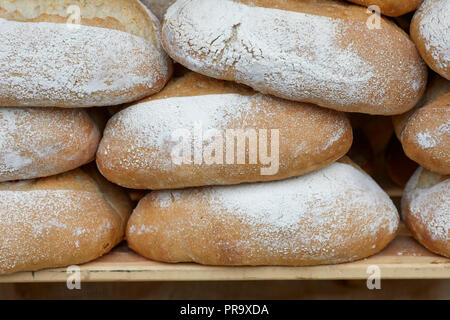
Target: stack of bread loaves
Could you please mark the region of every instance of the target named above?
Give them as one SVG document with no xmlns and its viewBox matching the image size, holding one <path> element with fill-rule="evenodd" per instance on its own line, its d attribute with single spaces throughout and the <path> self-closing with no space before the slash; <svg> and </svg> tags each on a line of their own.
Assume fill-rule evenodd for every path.
<svg viewBox="0 0 450 320">
<path fill-rule="evenodd" d="M 183 70 L 158 94 L 134 104 L 119 112 L 109 121 L 97 153 L 97 163 L 102 174 L 112 182 L 128 188 L 162 190 L 150 193 L 141 200 L 130 219 L 127 230 L 127 242 L 132 249 L 151 259 L 169 262 L 191 261 L 214 265 L 308 265 L 338 263 L 360 259 L 380 251 L 394 238 L 398 225 L 398 214 L 390 199 L 373 180 L 344 156 L 352 143 L 351 126 L 342 111 L 381 115 L 394 115 L 408 111 L 419 101 L 425 89 L 427 69 L 413 43 L 403 31 L 385 18 L 380 18 L 380 29 L 368 29 L 366 8 L 334 1 L 204 0 L 178 0 L 167 11 L 161 29 L 163 47 L 173 59 L 196 73 Z M 223 81 L 239 82 L 249 87 Z"/>
<path fill-rule="evenodd" d="M 425 0 L 412 20 L 411 37 L 393 22 L 381 16 L 375 29 L 366 22 L 372 13 L 362 6 L 334 0 L 108 0 L 84 1 L 60 0 L 0 0 L 0 146 L 0 274 L 85 263 L 106 253 L 125 237 L 130 248 L 149 259 L 167 262 L 194 262 L 211 265 L 282 265 L 297 266 L 340 263 L 358 260 L 381 251 L 396 235 L 400 217 L 391 199 L 368 174 L 346 156 L 353 143 L 353 128 L 346 112 L 377 116 L 372 128 L 388 124 L 390 129 L 378 136 L 359 120 L 361 134 L 369 142 L 354 145 L 365 171 L 374 171 L 370 154 L 380 153 L 388 144 L 392 131 L 391 115 L 406 154 L 435 174 L 420 168 L 408 184 L 403 205 L 405 219 L 418 240 L 437 253 L 449 255 L 449 185 L 444 176 L 449 174 L 448 13 L 449 0 Z M 376 1 L 384 15 L 396 16 L 415 10 L 421 1 Z M 428 64 L 445 79 L 436 79 L 427 88 Z M 140 200 L 130 217 L 132 205 L 129 195 Z M 368 1 L 354 1 L 359 4 L 370 5 Z"/>
<path fill-rule="evenodd" d="M 0 0 L 0 155 L 0 274 L 83 263 L 103 255 L 123 239 L 126 223 L 132 208 L 130 199 L 122 190 L 104 179 L 93 165 L 82 166 L 94 160 L 104 123 L 102 111 L 97 108 L 81 109 L 87 107 L 121 104 L 147 96 L 160 90 L 170 76 L 171 64 L 159 41 L 159 24 L 138 1 L 85 1 L 78 8 L 82 15 L 78 26 L 68 23 L 67 11 L 73 1 Z"/>
<path fill-rule="evenodd" d="M 449 0 L 424 0 L 412 19 L 410 33 L 421 55 L 431 69 L 438 73 L 432 75 L 425 94 L 419 103 L 409 112 L 393 118 L 396 133 L 403 146 L 406 155 L 420 165 L 407 184 L 402 201 L 402 216 L 415 238 L 426 247 L 435 253 L 450 257 L 450 182 L 449 178 L 450 172 L 450 6 Z"/>
</svg>

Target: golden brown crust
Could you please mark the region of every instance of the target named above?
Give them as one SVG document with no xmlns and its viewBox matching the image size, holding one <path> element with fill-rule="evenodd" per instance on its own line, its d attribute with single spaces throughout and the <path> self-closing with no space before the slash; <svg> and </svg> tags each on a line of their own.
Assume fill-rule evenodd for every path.
<svg viewBox="0 0 450 320">
<path fill-rule="evenodd" d="M 337 2 L 312 0 L 304 1 L 288 0 L 282 1 L 260 0 L 256 1 L 240 0 L 216 3 L 225 7 L 216 9 L 206 1 L 196 0 L 183 0 L 175 3 L 169 10 L 162 27 L 162 42 L 166 50 L 172 58 L 196 72 L 219 79 L 234 81 L 248 85 L 258 91 L 291 100 L 306 102 L 341 111 L 386 115 L 401 114 L 412 108 L 421 97 L 425 88 L 427 70 L 414 45 L 407 35 L 392 22 L 383 17 L 380 22 L 380 29 L 369 29 L 366 24 L 368 17 L 366 10 L 358 6 Z M 202 18 L 207 14 L 198 11 L 210 12 L 211 22 Z M 238 13 L 244 9 L 249 11 L 242 18 Z M 336 73 L 345 74 L 338 79 L 332 77 Z M 266 26 L 258 29 L 252 26 L 259 24 Z M 339 72 L 331 67 L 340 65 Z M 215 23 L 223 20 L 229 23 Z M 351 94 L 355 89 L 359 94 Z M 355 65 L 350 67 L 349 60 Z M 309 67 L 315 71 L 309 73 Z"/>
<path fill-rule="evenodd" d="M 123 239 L 125 225 L 132 208 L 131 203 L 127 196 L 115 186 L 106 182 L 99 182 L 105 178 L 101 178 L 90 166 L 52 177 L 18 182 L 7 182 L 0 184 L 0 209 L 2 213 L 0 220 L 0 232 L 3 236 L 0 240 L 0 273 L 9 273 L 21 271 L 32 271 L 45 268 L 60 267 L 87 262 L 105 254 Z"/>
<path fill-rule="evenodd" d="M 159 94 L 122 111 L 114 116 L 108 124 L 97 153 L 97 163 L 100 170 L 107 179 L 124 187 L 138 189 L 169 189 L 196 186 L 237 184 L 247 182 L 278 180 L 306 173 L 325 166 L 342 157 L 350 148 L 352 141 L 352 133 L 350 123 L 344 114 L 307 104 L 292 102 L 258 94 L 247 88 L 228 82 L 208 78 L 194 73 L 190 72 L 176 78 Z M 267 130 L 267 149 L 271 149 L 271 130 L 279 130 L 279 170 L 272 174 L 262 175 L 260 170 L 271 166 L 263 163 L 249 164 L 248 158 L 244 164 L 233 163 L 228 165 L 224 157 L 222 163 L 181 164 L 175 165 L 172 161 L 171 149 L 175 146 L 170 135 L 180 129 L 190 129 L 193 124 L 188 119 L 207 121 L 201 115 L 208 117 L 206 110 L 220 104 L 216 112 L 224 112 L 223 116 L 218 117 L 215 129 L 220 130 L 223 140 L 223 151 L 226 152 L 226 130 L 255 129 L 257 140 L 261 139 L 260 130 Z M 158 119 L 160 112 L 175 112 L 162 119 Z M 190 110 L 188 115 L 175 115 L 182 110 Z M 208 130 L 210 124 L 205 122 L 203 130 Z M 174 96 L 183 100 L 172 100 Z M 151 131 L 146 130 L 147 126 L 151 126 Z M 249 153 L 248 143 L 245 152 Z"/>
<path fill-rule="evenodd" d="M 160 40 L 156 37 L 159 27 L 159 23 L 153 16 L 149 14 L 138 0 L 107 0 L 75 2 L 70 0 L 0 0 L 0 18 L 13 21 L 32 22 L 44 22 L 67 23 L 70 15 L 68 8 L 72 5 L 79 6 L 81 18 L 79 22 L 82 25 L 99 27 L 122 31 L 145 38 L 154 43 Z"/>
<path fill-rule="evenodd" d="M 440 96 L 450 91 L 450 81 L 447 80 L 434 73 L 431 73 L 429 81 L 428 81 L 426 90 L 420 101 L 415 105 L 413 109 L 403 114 L 392 117 L 392 120 L 397 138 L 401 140 L 401 135 L 408 120 L 415 112 L 427 104 L 435 100 Z"/>
<path fill-rule="evenodd" d="M 449 126 L 450 120 L 450 92 L 442 95 L 437 99 L 416 111 L 408 120 L 402 133 L 401 138 L 403 148 L 407 156 L 429 170 L 443 174 L 450 174 L 450 130 Z"/>
<path fill-rule="evenodd" d="M 232 94 L 251 95 L 255 94 L 255 91 L 248 87 L 234 82 L 217 80 L 191 71 L 177 64 L 177 68 L 173 76 L 163 90 L 136 103 L 129 104 L 132 105 L 149 101 L 174 97 L 184 97 L 217 94 Z"/>
<path fill-rule="evenodd" d="M 378 6 L 382 14 L 393 17 L 397 17 L 405 14 L 415 10 L 419 7 L 423 0 L 348 0 L 351 2 L 362 5 L 368 7 L 374 5 Z"/>
<path fill-rule="evenodd" d="M 410 26 L 410 35 L 416 46 L 421 56 L 430 68 L 448 80 L 450 80 L 450 55 L 449 50 L 450 24 L 449 17 L 450 5 L 447 0 L 424 0 L 422 4 L 415 13 Z"/>
<path fill-rule="evenodd" d="M 450 213 L 449 209 L 450 189 L 450 176 L 443 176 L 426 170 L 420 167 L 411 178 L 406 187 L 402 200 L 402 216 L 407 226 L 413 235 L 415 239 L 428 249 L 433 252 L 450 258 Z"/>
<path fill-rule="evenodd" d="M 83 107 L 116 105 L 137 100 L 160 91 L 170 77 L 172 70 L 171 62 L 161 46 L 159 35 L 160 22 L 137 0 L 88 1 L 76 2 L 65 0 L 49 1 L 29 0 L 1 0 L 0 5 L 0 29 L 2 33 L 2 50 L 9 53 L 0 62 L 11 67 L 0 70 L 0 106 Z M 78 6 L 81 20 L 73 19 L 74 12 L 67 13 L 68 8 L 73 5 Z M 72 23 L 80 26 L 70 28 Z M 60 24 L 67 24 L 66 28 Z"/>
<path fill-rule="evenodd" d="M 99 143 L 101 134 L 99 129 L 86 111 L 78 109 L 32 108 L 0 108 L 0 135 L 1 139 L 0 158 L 0 182 L 14 180 L 30 179 L 49 176 L 72 170 L 93 160 Z"/>
<path fill-rule="evenodd" d="M 152 192 L 142 199 L 130 218 L 127 229 L 127 241 L 129 246 L 138 253 L 150 259 L 167 262 L 193 262 L 211 265 L 284 265 L 297 266 L 341 263 L 359 259 L 374 254 L 386 246 L 395 236 L 398 224 L 398 213 L 386 194 L 364 173 L 350 165 L 336 163 L 308 175 L 281 181 L 233 186 L 198 188 L 175 191 Z M 357 191 L 364 185 L 364 192 Z"/>
</svg>

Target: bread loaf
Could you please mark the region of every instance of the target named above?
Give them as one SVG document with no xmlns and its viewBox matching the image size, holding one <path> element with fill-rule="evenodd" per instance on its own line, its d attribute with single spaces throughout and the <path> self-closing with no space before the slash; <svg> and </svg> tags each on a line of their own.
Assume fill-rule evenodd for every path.
<svg viewBox="0 0 450 320">
<path fill-rule="evenodd" d="M 138 103 L 114 115 L 108 123 L 97 153 L 98 168 L 107 179 L 124 187 L 138 189 L 170 189 L 196 186 L 237 184 L 247 182 L 278 180 L 306 173 L 330 164 L 346 154 L 352 143 L 351 125 L 344 114 L 308 104 L 288 101 L 256 93 L 247 88 L 209 78 L 190 72 L 173 81 L 160 93 L 146 101 Z"/>
<path fill-rule="evenodd" d="M 159 33 L 159 21 L 137 0 L 107 0 L 74 2 L 69 0 L 0 0 L 0 106 L 82 107 L 115 105 L 140 99 L 160 90 L 169 78 L 171 71 L 171 63 L 160 44 Z"/>
<path fill-rule="evenodd" d="M 424 0 L 422 4 L 416 12 L 411 22 L 410 30 L 410 34 L 418 49 L 420 54 L 430 68 L 448 80 L 450 80 L 450 1 L 446 0 Z"/>
<path fill-rule="evenodd" d="M 142 0 L 140 1 L 150 9 L 152 13 L 154 13 L 157 18 L 161 21 L 163 20 L 165 12 L 167 11 L 168 7 L 176 1 L 174 0 Z"/>
<path fill-rule="evenodd" d="M 396 133 L 402 143 L 405 152 L 407 156 L 427 169 L 443 174 L 450 174 L 450 82 L 440 77 L 433 77 L 427 90 L 424 96 L 414 109 L 404 115 L 393 117 L 393 121 Z"/>
<path fill-rule="evenodd" d="M 402 133 L 402 142 L 403 148 L 407 156 L 429 170 L 443 174 L 450 174 L 450 92 L 441 96 L 433 102 L 420 109 L 413 114 L 408 121 Z"/>
<path fill-rule="evenodd" d="M 376 253 L 383 249 L 395 236 L 399 220 L 397 210 L 385 192 L 365 173 L 349 164 L 335 163 L 329 166 L 303 176 L 280 181 L 219 187 L 209 187 L 170 191 L 152 192 L 140 201 L 129 220 L 126 237 L 130 248 L 149 259 L 166 262 L 193 262 L 210 265 L 275 265 L 298 266 L 341 263 L 360 259 Z"/>
<path fill-rule="evenodd" d="M 78 109 L 31 108 L 0 108 L 0 182 L 14 180 L 29 179 L 54 175 L 74 169 L 93 160 L 100 140 L 100 132 L 96 125 L 85 111 Z"/>
<path fill-rule="evenodd" d="M 162 28 L 162 42 L 166 50 L 173 59 L 192 70 L 211 77 L 239 82 L 250 86 L 258 91 L 291 100 L 313 103 L 320 106 L 342 111 L 386 115 L 401 114 L 412 108 L 419 100 L 425 89 L 427 70 L 412 41 L 398 26 L 384 18 L 380 19 L 379 28 L 368 26 L 367 21 L 370 16 L 363 7 L 327 0 L 287 0 L 283 1 L 263 0 L 180 0 L 173 4 L 167 11 Z"/>
<path fill-rule="evenodd" d="M 374 5 L 379 7 L 382 14 L 393 17 L 397 17 L 413 11 L 417 9 L 423 0 L 348 0 L 351 2 L 365 6 L 369 7 Z"/>
<path fill-rule="evenodd" d="M 63 174 L 41 179 L 16 182 L 5 182 L 0 184 L 0 251 L 0 274 L 22 271 L 33 271 L 46 268 L 60 267 L 83 263 L 94 259 L 106 253 L 123 239 L 125 225 L 132 208 L 129 198 L 117 187 L 107 182 L 91 167 L 85 167 Z"/>
<path fill-rule="evenodd" d="M 442 176 L 420 167 L 411 178 L 406 187 L 402 200 L 402 215 L 406 224 L 415 238 L 424 246 L 433 252 L 450 258 L 450 181 L 449 176 Z"/>
<path fill-rule="evenodd" d="M 418 110 L 424 106 L 432 102 L 442 95 L 450 92 L 450 81 L 443 78 L 434 73 L 432 73 L 428 82 L 426 90 L 424 94 L 420 100 L 415 106 L 415 107 L 406 113 L 392 117 L 392 121 L 394 126 L 396 136 L 401 140 L 401 136 L 406 124 L 412 115 Z"/>
</svg>

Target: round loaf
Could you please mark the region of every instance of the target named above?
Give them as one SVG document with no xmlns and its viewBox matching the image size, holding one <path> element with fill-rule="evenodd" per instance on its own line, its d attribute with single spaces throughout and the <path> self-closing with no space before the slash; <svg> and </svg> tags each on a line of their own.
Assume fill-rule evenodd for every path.
<svg viewBox="0 0 450 320">
<path fill-rule="evenodd" d="M 221 187 L 209 187 L 170 191 L 152 192 L 140 201 L 129 220 L 126 236 L 130 248 L 149 259 L 167 262 L 193 262 L 210 265 L 275 265 L 298 266 L 341 263 L 360 259 L 375 254 L 384 248 L 395 236 L 399 221 L 397 210 L 385 192 L 365 173 L 349 164 L 335 163 L 327 167 L 303 176 L 281 181 Z"/>
<path fill-rule="evenodd" d="M 152 13 L 154 13 L 157 18 L 161 21 L 162 21 L 167 10 L 175 1 L 176 0 L 141 0 L 142 3 L 150 9 Z"/>
<path fill-rule="evenodd" d="M 450 1 L 446 0 L 424 0 L 422 4 L 416 12 L 412 20 L 410 28 L 410 34 L 418 49 L 420 54 L 430 68 L 448 80 L 450 80 Z"/>
<path fill-rule="evenodd" d="M 54 175 L 74 169 L 93 160 L 100 140 L 100 133 L 95 123 L 85 111 L 78 109 L 31 108 L 0 108 L 0 182 L 15 180 L 29 179 Z"/>
<path fill-rule="evenodd" d="M 320 106 L 342 111 L 386 115 L 401 114 L 412 108 L 422 96 L 426 84 L 427 68 L 407 34 L 393 23 L 384 18 L 380 19 L 380 28 L 369 28 L 366 23 L 369 17 L 364 7 L 325 0 L 287 0 L 283 1 L 263 0 L 180 0 L 173 4 L 167 11 L 162 28 L 162 42 L 166 50 L 173 59 L 192 70 L 211 77 L 243 83 L 258 91 L 290 100 L 313 103 Z"/>
<path fill-rule="evenodd" d="M 450 181 L 449 176 L 442 176 L 419 167 L 411 178 L 406 187 L 404 193 L 402 200 L 402 216 L 406 224 L 413 235 L 420 243 L 434 253 L 450 258 Z"/>
<path fill-rule="evenodd" d="M 46 268 L 52 268 L 84 263 L 94 259 L 106 253 L 118 243 L 122 241 L 127 220 L 132 208 L 129 198 L 117 187 L 104 180 L 92 166 L 47 178 L 17 182 L 5 182 L 0 184 L 0 251 L 0 274 L 22 271 L 33 271 Z"/>
<path fill-rule="evenodd" d="M 352 130 L 348 120 L 344 114 L 312 105 L 284 100 L 260 94 L 234 84 L 208 78 L 191 72 L 175 80 L 156 96 L 125 109 L 113 116 L 107 125 L 97 153 L 98 168 L 107 179 L 124 187 L 136 189 L 170 189 L 209 185 L 225 185 L 249 182 L 278 180 L 306 173 L 330 164 L 346 154 L 352 144 Z"/>
<path fill-rule="evenodd" d="M 401 141 L 406 155 L 411 159 L 428 169 L 435 172 L 443 174 L 450 174 L 450 92 L 442 95 L 434 101 L 417 110 L 407 121 L 401 135 Z"/>
<path fill-rule="evenodd" d="M 362 5 L 367 7 L 375 5 L 379 7 L 382 14 L 392 17 L 397 17 L 405 14 L 415 10 L 419 7 L 423 0 L 348 0 L 351 2 Z"/>
<path fill-rule="evenodd" d="M 69 0 L 2 0 L 0 6 L 0 106 L 81 107 L 116 105 L 140 99 L 158 91 L 166 84 L 171 72 L 171 63 L 160 43 L 159 34 L 159 21 L 137 0 L 115 0 L 83 1 L 75 5 Z"/>
</svg>

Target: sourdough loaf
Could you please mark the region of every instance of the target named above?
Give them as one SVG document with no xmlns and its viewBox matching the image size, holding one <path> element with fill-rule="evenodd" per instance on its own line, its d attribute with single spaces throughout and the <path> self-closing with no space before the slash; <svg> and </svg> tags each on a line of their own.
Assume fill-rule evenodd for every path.
<svg viewBox="0 0 450 320">
<path fill-rule="evenodd" d="M 69 0 L 0 0 L 0 106 L 82 107 L 115 105 L 140 99 L 159 91 L 169 78 L 171 71 L 171 63 L 161 46 L 159 36 L 159 21 L 137 0 L 115 0 L 83 1 L 76 4 Z"/>
<path fill-rule="evenodd" d="M 334 163 L 329 166 L 303 176 L 280 181 L 217 187 L 210 187 L 152 192 L 142 199 L 129 220 L 126 237 L 130 248 L 149 259 L 166 262 L 193 262 L 210 265 L 281 265 L 298 266 L 342 263 L 360 259 L 379 252 L 395 237 L 399 221 L 397 210 L 388 196 L 371 178 L 358 168 L 346 163 Z"/>
</svg>

